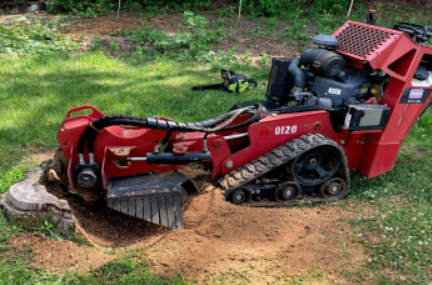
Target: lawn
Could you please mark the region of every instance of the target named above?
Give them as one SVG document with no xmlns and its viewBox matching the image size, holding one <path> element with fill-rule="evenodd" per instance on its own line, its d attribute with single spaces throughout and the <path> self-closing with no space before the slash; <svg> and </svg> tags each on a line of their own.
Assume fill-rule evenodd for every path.
<svg viewBox="0 0 432 285">
<path fill-rule="evenodd" d="M 57 145 L 56 136 L 60 124 L 69 109 L 83 105 L 92 105 L 106 114 L 124 113 L 143 117 L 160 115 L 180 120 L 200 120 L 220 115 L 240 100 L 260 99 L 264 93 L 264 86 L 246 94 L 238 95 L 217 91 L 211 93 L 191 92 L 190 87 L 194 85 L 217 82 L 221 81 L 219 69 L 209 64 L 176 62 L 172 60 L 164 60 L 149 62 L 127 62 L 106 56 L 101 51 L 73 57 L 65 53 L 47 56 L 43 55 L 3 60 L 0 75 L 2 79 L 0 85 L 0 154 L 0 193 L 6 192 L 14 181 L 22 178 L 25 172 L 37 166 L 40 161 L 34 159 L 32 155 L 54 149 Z M 61 275 L 51 275 L 39 270 L 35 271 L 27 269 L 26 261 L 32 254 L 27 255 L 17 254 L 2 256 L 3 261 L 0 265 L 0 284 L 33 283 L 69 282 L 86 283 L 104 280 L 126 284 L 144 282 L 159 284 L 177 282 L 182 283 L 181 279 L 168 279 L 155 277 L 146 271 L 146 265 L 126 256 L 122 259 L 106 265 L 92 274 L 84 276 L 71 274 Z M 233 67 L 236 71 L 250 75 L 263 83 L 267 76 L 267 69 L 238 65 Z M 2 244 L 12 235 L 25 232 L 8 224 L 0 210 L 0 237 Z M 0 255 L 9 248 L 1 244 Z M 38 231 L 42 229 L 32 229 Z"/>
<path fill-rule="evenodd" d="M 185 121 L 192 121 L 215 117 L 225 112 L 236 102 L 264 98 L 266 85 L 260 84 L 258 89 L 240 95 L 216 91 L 211 93 L 191 92 L 190 87 L 197 84 L 216 83 L 220 81 L 219 65 L 215 63 L 180 61 L 163 57 L 151 60 L 144 60 L 140 56 L 123 58 L 113 57 L 98 51 L 75 54 L 63 51 L 45 53 L 37 53 L 18 56 L 6 56 L 0 59 L 0 193 L 6 192 L 14 181 L 22 178 L 25 172 L 37 166 L 36 154 L 54 149 L 57 145 L 56 136 L 60 123 L 69 109 L 82 105 L 93 105 L 105 114 L 121 113 L 144 117 L 157 115 Z M 344 222 L 351 225 L 354 231 L 354 241 L 362 246 L 366 254 L 366 267 L 343 275 L 347 283 L 400 284 L 432 284 L 432 206 L 432 151 L 432 111 L 428 111 L 418 121 L 405 140 L 394 169 L 387 173 L 370 180 L 357 176 L 352 177 L 351 194 L 336 205 L 351 213 L 351 218 L 344 218 Z M 5 245 L 12 235 L 23 235 L 27 231 L 49 236 L 43 228 L 23 229 L 10 225 L 0 210 L 0 284 L 130 284 L 134 283 L 159 284 L 183 284 L 194 282 L 179 276 L 161 276 L 150 273 L 144 249 L 130 250 L 117 254 L 117 258 L 103 266 L 87 273 L 53 273 L 31 267 L 29 261 L 33 257 L 31 252 L 18 252 Z M 267 82 L 269 67 L 235 63 L 223 66 L 245 74 L 261 83 Z M 314 273 L 304 276 L 286 278 L 285 284 L 308 284 L 312 282 L 323 282 L 326 272 Z M 247 279 L 240 278 L 237 283 L 249 283 Z M 362 214 L 368 209 L 368 215 Z"/>
</svg>

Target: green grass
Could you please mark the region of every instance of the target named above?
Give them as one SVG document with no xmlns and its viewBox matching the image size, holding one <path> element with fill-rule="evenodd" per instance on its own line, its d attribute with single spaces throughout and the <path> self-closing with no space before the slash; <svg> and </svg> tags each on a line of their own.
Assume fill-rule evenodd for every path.
<svg viewBox="0 0 432 285">
<path fill-rule="evenodd" d="M 30 260 L 32 257 L 32 253 L 30 249 L 19 252 L 14 252 L 12 248 L 0 244 L 0 285 L 7 284 L 153 284 L 157 285 L 168 284 L 189 284 L 184 280 L 175 274 L 171 277 L 163 277 L 150 273 L 148 264 L 142 250 L 127 251 L 123 257 L 118 257 L 102 266 L 85 274 L 74 272 L 66 272 L 62 274 L 51 273 L 44 270 L 31 267 Z M 0 229 L 3 234 L 7 228 L 7 224 L 1 211 L 0 212 Z M 1 242 L 8 238 L 0 237 Z M 11 228 L 5 232 L 14 232 Z"/>
<path fill-rule="evenodd" d="M 56 57 L 32 57 L 4 60 L 0 72 L 0 102 L 0 152 L 7 154 L 0 157 L 0 192 L 6 191 L 11 182 L 22 176 L 24 172 L 35 165 L 28 165 L 24 157 L 33 148 L 47 148 L 52 149 L 57 145 L 56 136 L 60 124 L 69 109 L 83 105 L 92 105 L 106 114 L 122 113 L 145 117 L 158 115 L 180 120 L 198 120 L 219 115 L 227 111 L 230 106 L 239 101 L 262 97 L 264 92 L 262 87 L 242 95 L 229 94 L 221 91 L 205 92 L 190 92 L 191 85 L 222 82 L 218 70 L 210 65 L 183 63 L 172 61 L 146 62 L 136 62 L 128 63 L 107 57 L 100 53 L 91 53 L 84 56 L 69 57 L 63 54 Z M 265 80 L 267 70 L 258 68 L 234 66 L 234 70 L 255 78 L 261 82 Z"/>
<path fill-rule="evenodd" d="M 359 215 L 358 220 L 350 221 L 356 231 L 355 239 L 364 246 L 368 255 L 368 273 L 360 275 L 363 281 L 373 281 L 380 284 L 430 284 L 432 277 L 431 259 L 432 255 L 432 210 L 431 206 L 432 196 L 432 187 L 431 183 L 432 175 L 432 143 L 430 139 L 432 135 L 432 114 L 430 110 L 420 119 L 408 135 L 399 154 L 394 169 L 380 176 L 370 180 L 357 176 L 353 177 L 350 199 L 356 203 L 359 214 L 365 206 L 375 212 L 370 216 L 363 216 Z"/>
<path fill-rule="evenodd" d="M 262 98 L 265 90 L 261 87 L 242 95 L 230 94 L 221 91 L 201 92 L 192 92 L 189 87 L 200 84 L 222 82 L 218 67 L 210 65 L 194 64 L 164 60 L 148 62 L 134 61 L 126 62 L 108 57 L 100 53 L 90 53 L 82 56 L 70 56 L 66 54 L 33 56 L 3 59 L 0 71 L 0 151 L 0 193 L 6 192 L 14 181 L 23 177 L 26 171 L 37 166 L 38 161 L 30 159 L 32 151 L 53 149 L 57 146 L 56 135 L 61 122 L 69 109 L 83 105 L 93 105 L 106 114 L 122 113 L 145 117 L 158 115 L 181 120 L 199 120 L 220 115 L 225 112 L 238 101 L 257 99 Z M 8 225 L 0 210 L 0 256 L 2 260 L 0 264 L 0 284 L 49 284 L 53 283 L 66 284 L 138 284 L 184 284 L 183 280 L 175 276 L 171 279 L 163 278 L 150 274 L 146 264 L 133 257 L 119 259 L 85 275 L 68 273 L 57 275 L 29 268 L 28 263 L 31 254 L 14 253 L 8 256 L 2 253 L 7 249 L 1 242 L 5 241 L 13 234 L 19 234 L 24 231 Z M 266 80 L 268 68 L 259 68 L 243 66 L 227 66 L 239 72 L 255 78 L 261 82 Z M 63 233 L 54 231 L 48 226 L 33 230 L 53 239 L 74 238 Z"/>
<path fill-rule="evenodd" d="M 245 100 L 262 99 L 265 92 L 263 87 L 242 95 L 230 94 L 221 91 L 203 92 L 191 92 L 190 87 L 197 84 L 213 83 L 221 81 L 218 70 L 212 65 L 194 64 L 164 60 L 148 62 L 131 61 L 127 62 L 107 57 L 101 53 L 91 53 L 81 56 L 36 56 L 4 60 L 0 72 L 0 102 L 0 152 L 5 155 L 0 156 L 0 192 L 5 192 L 14 181 L 22 177 L 26 171 L 36 166 L 37 161 L 30 162 L 27 158 L 31 153 L 31 149 L 52 149 L 57 146 L 56 135 L 60 123 L 69 109 L 77 106 L 91 104 L 106 114 L 123 113 L 139 116 L 151 116 L 158 115 L 180 120 L 199 120 L 220 115 L 236 102 Z M 347 199 L 355 202 L 360 210 L 364 206 L 373 208 L 376 215 L 351 221 L 357 233 L 356 240 L 363 244 L 370 259 L 366 273 L 360 273 L 360 281 L 390 283 L 399 278 L 411 283 L 424 283 L 431 279 L 430 271 L 432 212 L 430 205 L 432 198 L 432 188 L 429 183 L 432 178 L 431 158 L 432 113 L 428 112 L 419 121 L 408 136 L 393 170 L 376 178 L 369 180 L 357 176 L 353 176 L 352 193 Z M 40 270 L 29 270 L 25 261 L 29 256 L 15 254 L 0 265 L 0 280 L 8 280 L 9 275 L 23 283 L 46 282 L 91 282 L 102 276 L 110 283 L 144 282 L 168 282 L 152 275 L 133 258 L 115 260 L 122 266 L 113 266 L 118 269 L 105 271 L 101 268 L 86 275 L 52 275 Z M 267 79 L 268 69 L 245 66 L 232 66 L 233 69 L 263 82 Z M 19 234 L 0 217 L 0 232 L 6 232 L 1 238 L 4 242 L 12 234 Z M 3 246 L 0 255 L 5 250 Z"/>
<path fill-rule="evenodd" d="M 106 114 L 122 113 L 145 117 L 158 115 L 178 120 L 200 120 L 221 115 L 237 102 L 264 98 L 265 90 L 263 86 L 241 95 L 218 91 L 202 92 L 191 92 L 190 86 L 222 82 L 217 64 L 181 62 L 161 58 L 149 61 L 137 56 L 123 60 L 108 57 L 98 52 L 75 56 L 65 53 L 57 53 L 50 48 L 25 56 L 18 57 L 8 56 L 0 60 L 0 193 L 7 191 L 13 182 L 23 177 L 26 171 L 35 167 L 39 161 L 31 158 L 34 151 L 53 149 L 57 146 L 56 135 L 60 124 L 69 109 L 83 105 L 92 105 Z M 430 284 L 432 280 L 432 209 L 430 205 L 432 200 L 432 139 L 432 111 L 428 111 L 417 123 L 408 135 L 400 152 L 394 169 L 380 176 L 370 180 L 353 175 L 350 197 L 337 204 L 354 213 L 355 219 L 349 220 L 355 231 L 355 240 L 364 247 L 367 266 L 360 271 L 347 274 L 346 279 L 354 283 L 391 284 Z M 25 230 L 9 225 L 0 210 L 0 284 L 183 284 L 188 283 L 179 276 L 161 277 L 149 273 L 149 266 L 142 252 L 132 252 L 86 274 L 69 273 L 55 274 L 29 267 L 32 252 L 15 252 L 4 243 L 13 235 L 21 234 Z M 234 64 L 224 68 L 230 68 L 260 82 L 267 82 L 268 68 Z M 329 33 L 345 19 L 327 14 L 315 21 L 319 32 Z M 54 239 L 74 239 L 74 236 L 52 230 L 49 224 L 41 228 L 31 230 Z M 301 19 L 287 30 L 287 34 L 292 33 L 297 40 L 306 41 L 307 33 L 303 24 L 308 21 Z M 307 284 L 315 280 L 322 280 L 323 276 L 320 271 L 306 276 L 291 277 L 290 284 Z M 400 15 L 396 13 L 384 21 L 388 24 Z M 365 216 L 361 214 L 364 208 L 371 210 L 372 214 Z M 242 62 L 249 62 L 250 56 L 246 54 L 241 57 Z M 262 63 L 268 63 L 268 56 L 263 56 Z M 355 204 L 355 208 L 348 208 L 347 204 Z M 353 16 L 360 19 L 360 12 Z"/>
</svg>

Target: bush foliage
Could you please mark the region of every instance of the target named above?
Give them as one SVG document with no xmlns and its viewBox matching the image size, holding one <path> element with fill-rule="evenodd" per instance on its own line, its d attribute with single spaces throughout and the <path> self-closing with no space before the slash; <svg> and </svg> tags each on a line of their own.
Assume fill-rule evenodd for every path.
<svg viewBox="0 0 432 285">
<path fill-rule="evenodd" d="M 278 17 L 292 19 L 298 17 L 304 10 L 309 14 L 319 14 L 323 12 L 334 14 L 338 14 L 346 10 L 349 4 L 350 0 L 248 0 L 242 2 L 242 10 L 244 14 L 248 14 L 254 16 L 265 16 Z M 144 10 L 155 7 L 172 9 L 178 11 L 183 10 L 210 10 L 214 1 L 215 5 L 217 1 L 207 0 L 187 0 L 183 1 L 179 0 L 167 0 L 163 1 L 151 0 L 121 0 L 122 9 L 139 10 Z M 84 14 L 88 16 L 105 14 L 118 8 L 118 0 L 55 0 L 56 5 L 55 9 L 65 12 L 72 12 Z M 231 8 L 238 6 L 240 1 L 238 0 L 233 0 Z"/>
</svg>

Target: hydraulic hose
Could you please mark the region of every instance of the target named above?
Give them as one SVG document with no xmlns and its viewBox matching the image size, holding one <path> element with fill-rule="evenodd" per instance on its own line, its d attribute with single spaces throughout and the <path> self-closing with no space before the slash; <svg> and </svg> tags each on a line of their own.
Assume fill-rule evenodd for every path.
<svg viewBox="0 0 432 285">
<path fill-rule="evenodd" d="M 263 106 L 261 104 L 257 104 L 251 108 L 251 106 L 231 111 L 216 118 L 199 122 L 187 123 L 164 120 L 165 119 L 144 118 L 126 115 L 113 115 L 101 117 L 88 126 L 82 134 L 78 143 L 78 153 L 80 158 L 80 162 L 83 162 L 84 147 L 87 143 L 87 147 L 89 154 L 94 152 L 94 143 L 97 137 L 97 134 L 105 128 L 114 125 L 126 125 L 144 127 L 157 130 L 172 131 L 178 131 L 187 132 L 185 131 L 212 133 L 224 130 L 230 130 L 239 128 L 252 123 L 259 118 L 263 110 Z M 233 126 L 229 126 L 240 114 L 252 113 L 254 115 L 245 121 Z"/>
<path fill-rule="evenodd" d="M 257 104 L 254 106 L 256 109 L 256 111 L 252 117 L 245 121 L 236 125 L 232 126 L 228 126 L 223 129 L 225 131 L 241 128 L 242 127 L 250 124 L 259 119 L 260 116 L 263 111 L 264 108 L 262 104 Z"/>
</svg>

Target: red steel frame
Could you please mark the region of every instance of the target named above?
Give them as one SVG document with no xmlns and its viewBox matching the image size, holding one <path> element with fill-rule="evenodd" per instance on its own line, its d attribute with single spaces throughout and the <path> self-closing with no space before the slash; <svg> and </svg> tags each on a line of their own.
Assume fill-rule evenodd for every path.
<svg viewBox="0 0 432 285">
<path fill-rule="evenodd" d="M 368 64 L 374 69 L 380 69 L 391 76 L 380 104 L 385 104 L 391 108 L 387 124 L 383 131 L 364 131 L 350 132 L 345 129 L 341 132 L 335 132 L 331 125 L 328 112 L 322 111 L 314 111 L 289 114 L 269 115 L 260 121 L 240 130 L 218 133 L 207 136 L 207 144 L 211 157 L 212 179 L 224 175 L 281 145 L 301 135 L 309 133 L 319 133 L 338 143 L 344 148 L 351 173 L 359 173 L 369 178 L 376 176 L 390 170 L 393 166 L 403 139 L 431 100 L 432 95 L 422 104 L 400 103 L 404 90 L 412 86 L 411 80 L 424 54 L 432 54 L 432 48 L 416 44 L 411 38 L 400 32 L 349 21 L 336 32 L 335 36 L 339 35 L 348 25 L 357 25 L 372 30 L 379 30 L 393 34 L 386 42 L 364 57 L 339 51 L 347 60 L 348 64 L 361 68 Z M 120 166 L 120 158 L 125 157 L 145 157 L 147 152 L 152 152 L 158 141 L 162 140 L 166 132 L 137 127 L 111 126 L 100 132 L 95 143 L 95 160 L 102 163 L 101 170 L 104 187 L 107 179 L 151 172 L 157 173 L 175 170 L 186 166 L 170 165 L 149 165 L 144 161 L 129 161 L 126 166 Z M 89 124 L 104 114 L 91 106 L 83 106 L 69 111 L 59 130 L 58 140 L 70 162 L 68 172 L 71 186 L 73 187 L 73 166 L 78 163 L 77 146 L 80 135 Z M 204 133 L 194 133 L 173 133 L 169 142 L 174 152 L 180 154 L 189 151 L 202 151 Z M 226 141 L 224 136 L 236 134 L 246 132 L 249 136 Z M 89 109 L 91 114 L 72 117 L 73 112 Z M 233 154 L 231 150 L 239 146 L 247 146 Z M 396 62 L 398 63 L 397 70 L 388 68 Z M 282 126 L 284 130 L 281 135 Z"/>
<path fill-rule="evenodd" d="M 432 48 L 428 46 L 420 45 L 415 42 L 408 36 L 401 32 L 397 31 L 350 21 L 348 21 L 334 33 L 336 37 L 342 33 L 349 25 L 353 25 L 365 27 L 370 30 L 384 31 L 390 34 L 390 38 L 380 46 L 377 46 L 376 50 L 362 58 L 357 56 L 338 51 L 348 59 L 348 63 L 358 67 L 360 62 L 369 64 L 374 70 L 380 69 L 390 75 L 390 80 L 386 88 L 380 104 L 390 106 L 390 112 L 388 121 L 382 133 L 366 135 L 364 143 L 364 147 L 361 152 L 361 157 L 355 170 L 368 178 L 371 178 L 388 171 L 393 168 L 399 149 L 406 135 L 429 104 L 432 98 L 431 94 L 424 103 L 418 104 L 400 103 L 405 90 L 408 88 L 418 88 L 412 85 L 412 79 L 424 55 L 427 54 L 432 55 Z M 431 89 L 432 87 L 420 89 Z"/>
</svg>

